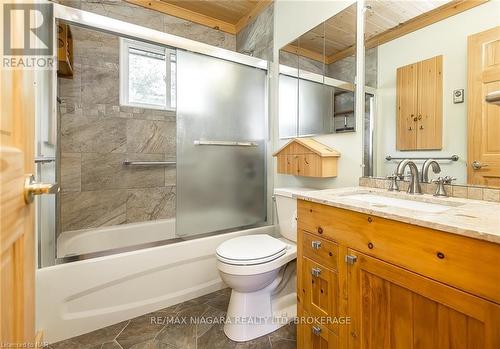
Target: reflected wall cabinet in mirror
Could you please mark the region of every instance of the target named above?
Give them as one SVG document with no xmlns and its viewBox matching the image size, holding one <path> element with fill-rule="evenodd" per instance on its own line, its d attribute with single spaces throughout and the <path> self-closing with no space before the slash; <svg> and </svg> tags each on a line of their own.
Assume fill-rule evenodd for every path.
<svg viewBox="0 0 500 349">
<path fill-rule="evenodd" d="M 418 150 L 441 149 L 442 145 L 442 72 L 443 56 L 437 56 L 432 58 L 421 61 L 404 66 L 397 69 L 397 80 L 396 93 L 397 107 L 396 146 L 398 150 Z"/>
</svg>

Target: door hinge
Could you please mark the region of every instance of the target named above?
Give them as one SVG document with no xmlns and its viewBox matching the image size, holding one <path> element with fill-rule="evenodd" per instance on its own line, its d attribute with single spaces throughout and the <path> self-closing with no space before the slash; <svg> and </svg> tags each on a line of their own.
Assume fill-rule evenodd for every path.
<svg viewBox="0 0 500 349">
<path fill-rule="evenodd" d="M 346 255 L 345 257 L 345 261 L 347 264 L 351 264 L 351 265 L 355 263 L 357 260 L 357 256 L 351 255 Z"/>
</svg>

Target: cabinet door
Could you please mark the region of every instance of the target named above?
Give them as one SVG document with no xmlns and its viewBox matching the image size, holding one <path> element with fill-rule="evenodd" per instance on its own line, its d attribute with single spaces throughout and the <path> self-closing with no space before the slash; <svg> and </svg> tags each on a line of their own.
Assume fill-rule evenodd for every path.
<svg viewBox="0 0 500 349">
<path fill-rule="evenodd" d="M 396 90 L 397 96 L 397 105 L 396 146 L 397 150 L 412 150 L 416 149 L 417 143 L 417 134 L 416 129 L 418 88 L 417 82 L 418 76 L 418 63 L 397 68 L 397 86 Z"/>
<path fill-rule="evenodd" d="M 314 154 L 304 154 L 298 156 L 298 169 L 299 175 L 303 176 L 316 177 L 321 177 L 321 159 L 318 155 Z"/>
<path fill-rule="evenodd" d="M 349 249 L 349 255 L 357 257 L 356 261 L 348 267 L 348 305 L 351 322 L 349 326 L 349 348 L 385 348 L 423 349 L 442 348 L 458 349 L 481 348 L 500 348 L 500 306 L 417 274 Z"/>
<path fill-rule="evenodd" d="M 443 100 L 442 64 L 443 56 L 439 56 L 425 60 L 418 63 L 418 104 L 417 127 L 417 149 L 421 150 L 426 149 L 442 149 L 442 107 Z"/>
<path fill-rule="evenodd" d="M 313 317 L 319 318 L 326 323 L 331 330 L 337 331 L 338 325 L 334 318 L 338 315 L 339 294 L 338 289 L 338 276 L 336 272 L 325 267 L 307 258 L 302 258 L 303 263 L 302 268 L 303 306 L 305 311 Z"/>
<path fill-rule="evenodd" d="M 297 175 L 299 174 L 298 169 L 298 155 L 286 155 L 286 173 L 289 174 L 293 175 Z"/>
</svg>

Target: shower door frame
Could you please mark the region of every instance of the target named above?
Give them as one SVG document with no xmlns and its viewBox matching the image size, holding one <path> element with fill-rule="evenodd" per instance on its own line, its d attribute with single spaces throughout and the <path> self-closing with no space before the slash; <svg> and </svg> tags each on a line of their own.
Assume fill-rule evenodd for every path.
<svg viewBox="0 0 500 349">
<path fill-rule="evenodd" d="M 159 44 L 216 58 L 256 68 L 266 71 L 265 88 L 265 113 L 264 118 L 265 136 L 265 157 L 266 219 L 260 226 L 272 225 L 274 220 L 271 202 L 273 182 L 272 163 L 269 109 L 269 76 L 270 62 L 264 60 L 189 39 L 119 20 L 78 9 L 54 3 L 53 8 L 54 17 L 52 23 L 53 28 L 57 27 L 55 21 L 59 21 L 88 29 L 95 30 L 120 37 L 141 41 L 152 44 Z M 97 252 L 55 259 L 57 264 L 89 259 L 99 257 L 175 243 L 188 240 L 226 233 L 226 231 L 219 231 L 185 238 L 177 238 Z M 53 70 L 50 86 L 43 86 L 49 89 L 57 90 L 57 71 Z M 54 52 L 57 52 L 57 31 L 54 30 Z M 39 252 L 41 248 L 40 234 L 37 234 Z M 57 105 L 57 93 L 54 93 L 53 105 Z M 53 109 L 51 118 L 57 118 L 55 109 Z M 59 226 L 59 218 L 56 212 L 56 226 Z M 39 268 L 44 267 L 39 264 Z"/>
</svg>

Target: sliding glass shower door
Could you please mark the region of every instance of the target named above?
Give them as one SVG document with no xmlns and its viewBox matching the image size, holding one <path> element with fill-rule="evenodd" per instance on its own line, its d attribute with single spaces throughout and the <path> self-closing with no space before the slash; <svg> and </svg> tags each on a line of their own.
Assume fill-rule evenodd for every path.
<svg viewBox="0 0 500 349">
<path fill-rule="evenodd" d="M 177 57 L 177 224 L 176 233 L 180 236 L 187 236 L 227 230 L 255 225 L 266 221 L 266 175 L 265 162 L 266 110 L 266 71 L 259 69 L 194 53 L 178 50 Z"/>
</svg>

